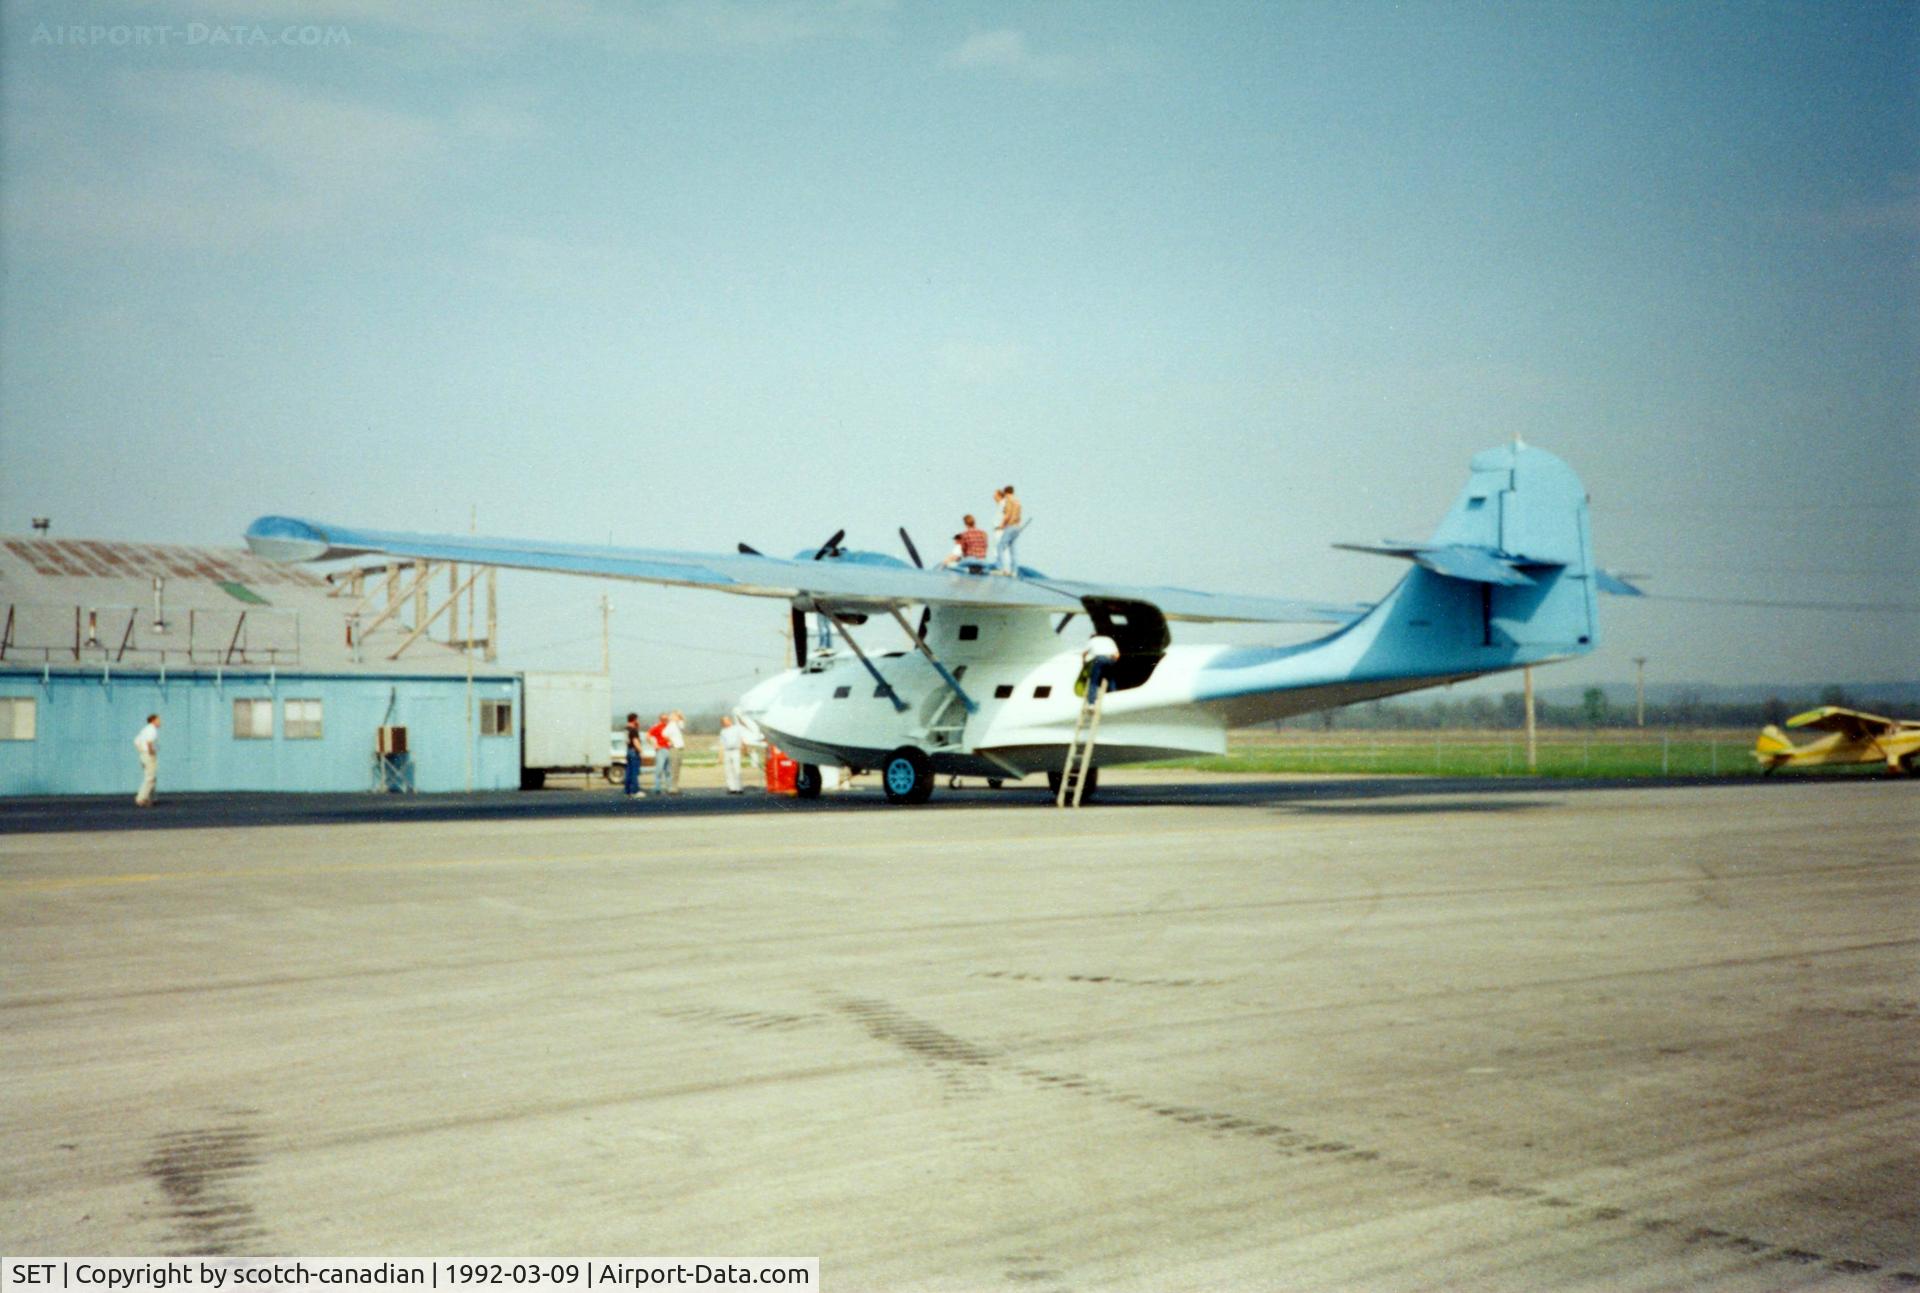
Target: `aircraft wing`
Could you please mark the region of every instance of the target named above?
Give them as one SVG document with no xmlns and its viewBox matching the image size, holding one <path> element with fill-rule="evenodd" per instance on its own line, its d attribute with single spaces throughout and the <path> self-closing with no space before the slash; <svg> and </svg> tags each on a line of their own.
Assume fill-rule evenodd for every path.
<svg viewBox="0 0 1920 1293">
<path fill-rule="evenodd" d="M 1151 602 L 1169 619 L 1208 621 L 1350 623 L 1368 608 L 1270 598 L 1226 596 L 1181 589 L 1056 581 L 1029 572 L 1018 578 L 914 567 L 887 555 L 857 552 L 785 559 L 752 553 L 709 554 L 671 550 L 608 547 L 466 535 L 424 534 L 355 528 L 280 516 L 258 518 L 246 531 L 246 542 L 259 555 L 278 562 L 314 561 L 372 554 L 598 576 L 830 605 L 835 611 L 939 604 L 1047 612 L 1083 611 L 1087 597 Z"/>
<path fill-rule="evenodd" d="M 1861 741 L 1886 735 L 1899 729 L 1902 725 L 1899 721 L 1846 708 L 1834 706 L 1823 706 L 1787 719 L 1788 725 L 1842 733 L 1850 740 Z"/>
</svg>

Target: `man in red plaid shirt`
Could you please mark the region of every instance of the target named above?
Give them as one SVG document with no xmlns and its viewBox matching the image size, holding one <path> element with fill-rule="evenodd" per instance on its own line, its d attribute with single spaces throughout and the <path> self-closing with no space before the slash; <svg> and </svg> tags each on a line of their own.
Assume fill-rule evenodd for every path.
<svg viewBox="0 0 1920 1293">
<path fill-rule="evenodd" d="M 985 561 L 988 551 L 988 535 L 978 525 L 974 516 L 969 514 L 963 517 L 964 530 L 954 536 L 955 548 L 941 564 L 952 567 L 962 561 Z"/>
</svg>

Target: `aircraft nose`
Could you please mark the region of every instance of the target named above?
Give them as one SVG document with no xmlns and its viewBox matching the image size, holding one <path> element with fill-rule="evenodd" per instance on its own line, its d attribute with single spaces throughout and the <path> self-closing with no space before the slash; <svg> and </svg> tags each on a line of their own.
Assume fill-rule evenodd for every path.
<svg viewBox="0 0 1920 1293">
<path fill-rule="evenodd" d="M 786 676 L 784 673 L 760 681 L 740 697 L 737 708 L 746 717 L 757 720 L 769 710 Z"/>
</svg>

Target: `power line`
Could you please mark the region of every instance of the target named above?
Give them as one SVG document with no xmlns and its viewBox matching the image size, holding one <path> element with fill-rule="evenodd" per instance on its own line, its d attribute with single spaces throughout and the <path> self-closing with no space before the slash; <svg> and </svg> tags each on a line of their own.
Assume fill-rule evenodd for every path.
<svg viewBox="0 0 1920 1293">
<path fill-rule="evenodd" d="M 623 642 L 698 651 L 704 654 L 725 655 L 758 660 L 765 660 L 778 657 L 780 653 L 771 649 L 760 651 L 748 651 L 630 634 L 614 633 L 612 637 Z"/>
<path fill-rule="evenodd" d="M 1856 614 L 1920 614 L 1920 604 L 1804 601 L 1710 597 L 1655 594 L 1642 594 L 1644 600 L 1651 601 L 1777 609 L 1815 610 Z"/>
</svg>

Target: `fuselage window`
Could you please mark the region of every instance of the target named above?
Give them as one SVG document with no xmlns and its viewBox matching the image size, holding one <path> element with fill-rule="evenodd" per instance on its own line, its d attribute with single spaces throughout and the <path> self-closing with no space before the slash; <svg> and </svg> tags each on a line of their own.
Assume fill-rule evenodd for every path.
<svg viewBox="0 0 1920 1293">
<path fill-rule="evenodd" d="M 833 694 L 833 699 L 844 699 L 849 697 L 851 693 L 851 686 L 843 685 L 836 688 Z"/>
<path fill-rule="evenodd" d="M 1034 699 L 1045 699 L 1049 697 L 1052 689 L 1050 685 L 1039 685 L 1034 688 Z"/>
<path fill-rule="evenodd" d="M 1010 684 L 1003 684 L 996 687 L 994 695 L 995 699 L 1006 699 L 1011 697 L 1013 693 L 1013 686 Z"/>
<path fill-rule="evenodd" d="M 958 640 L 965 641 L 977 640 L 979 635 L 978 625 L 964 624 L 959 627 Z"/>
</svg>

